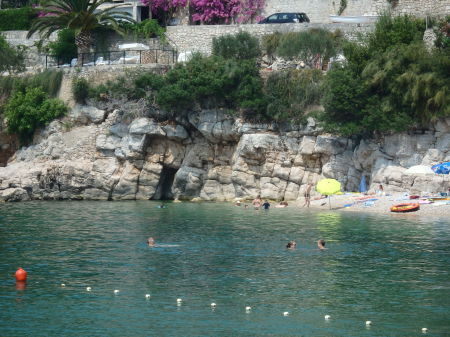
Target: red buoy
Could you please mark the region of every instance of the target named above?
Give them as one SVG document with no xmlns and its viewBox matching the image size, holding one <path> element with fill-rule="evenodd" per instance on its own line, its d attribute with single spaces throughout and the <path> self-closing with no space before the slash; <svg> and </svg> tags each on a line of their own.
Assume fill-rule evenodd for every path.
<svg viewBox="0 0 450 337">
<path fill-rule="evenodd" d="M 26 281 L 27 277 L 27 273 L 24 269 L 20 268 L 16 271 L 15 275 L 16 281 Z"/>
</svg>

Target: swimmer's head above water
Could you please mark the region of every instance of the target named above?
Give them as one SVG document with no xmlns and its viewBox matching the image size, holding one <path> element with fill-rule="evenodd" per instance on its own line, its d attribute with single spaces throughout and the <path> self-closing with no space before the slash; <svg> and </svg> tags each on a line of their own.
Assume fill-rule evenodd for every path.
<svg viewBox="0 0 450 337">
<path fill-rule="evenodd" d="M 319 240 L 318 240 L 317 244 L 319 249 L 324 250 L 322 249 L 326 249 L 325 246 L 326 243 L 325 240 L 321 239 Z"/>
<path fill-rule="evenodd" d="M 286 246 L 287 249 L 292 249 L 296 248 L 296 243 L 293 239 L 291 242 L 290 240 Z"/>
<path fill-rule="evenodd" d="M 147 240 L 148 247 L 149 246 L 155 246 L 155 241 L 153 237 L 149 237 Z"/>
</svg>

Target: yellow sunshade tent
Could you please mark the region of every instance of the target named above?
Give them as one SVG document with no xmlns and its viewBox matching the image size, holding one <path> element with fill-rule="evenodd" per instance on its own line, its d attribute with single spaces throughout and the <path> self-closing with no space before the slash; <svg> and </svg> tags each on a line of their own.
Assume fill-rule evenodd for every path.
<svg viewBox="0 0 450 337">
<path fill-rule="evenodd" d="M 322 194 L 323 195 L 331 196 L 331 195 L 339 193 L 341 190 L 341 186 L 340 182 L 334 179 L 322 179 L 317 183 L 316 187 L 316 191 Z M 329 196 L 329 200 L 330 210 L 331 208 L 331 203 L 330 198 Z"/>
</svg>

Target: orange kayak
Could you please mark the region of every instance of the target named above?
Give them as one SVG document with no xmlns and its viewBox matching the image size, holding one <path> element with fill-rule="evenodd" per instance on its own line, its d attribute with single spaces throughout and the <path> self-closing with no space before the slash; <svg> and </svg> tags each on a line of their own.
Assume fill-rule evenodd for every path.
<svg viewBox="0 0 450 337">
<path fill-rule="evenodd" d="M 405 204 L 401 204 L 395 205 L 390 208 L 391 212 L 411 212 L 416 211 L 420 209 L 420 207 L 419 203 L 403 203 Z"/>
</svg>

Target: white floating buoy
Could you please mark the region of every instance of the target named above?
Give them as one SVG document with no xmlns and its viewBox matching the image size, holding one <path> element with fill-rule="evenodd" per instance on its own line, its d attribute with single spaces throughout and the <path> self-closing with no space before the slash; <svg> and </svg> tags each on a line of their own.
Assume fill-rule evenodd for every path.
<svg viewBox="0 0 450 337">
<path fill-rule="evenodd" d="M 116 294 L 116 296 L 119 292 L 120 291 L 116 289 L 115 291 L 114 289 L 114 294 Z"/>
<path fill-rule="evenodd" d="M 91 287 L 87 287 L 86 290 L 87 291 L 91 291 Z"/>
<path fill-rule="evenodd" d="M 372 322 L 368 320 L 368 321 L 365 322 L 366 327 L 367 326 L 371 326 L 372 324 Z"/>
<path fill-rule="evenodd" d="M 65 287 L 66 286 L 63 282 L 61 285 L 61 287 Z"/>
<path fill-rule="evenodd" d="M 216 307 L 216 303 L 212 302 L 214 303 L 211 303 L 211 307 L 214 307 L 212 308 Z"/>
<path fill-rule="evenodd" d="M 423 328 L 421 329 L 422 333 L 427 333 L 428 329 L 427 328 Z"/>
<path fill-rule="evenodd" d="M 145 297 L 147 299 L 148 299 L 152 296 L 150 294 L 146 294 Z"/>
<path fill-rule="evenodd" d="M 285 311 L 287 312 L 283 312 L 283 316 L 289 316 L 289 312 Z"/>
<path fill-rule="evenodd" d="M 178 304 L 181 304 L 182 302 L 182 300 L 183 299 L 179 298 L 176 300 Z"/>
<path fill-rule="evenodd" d="M 326 320 L 328 320 L 332 317 L 329 315 L 325 315 L 324 318 Z"/>
<path fill-rule="evenodd" d="M 251 306 L 246 306 L 245 311 L 246 309 L 246 311 L 248 314 L 251 310 L 252 309 Z"/>
</svg>

